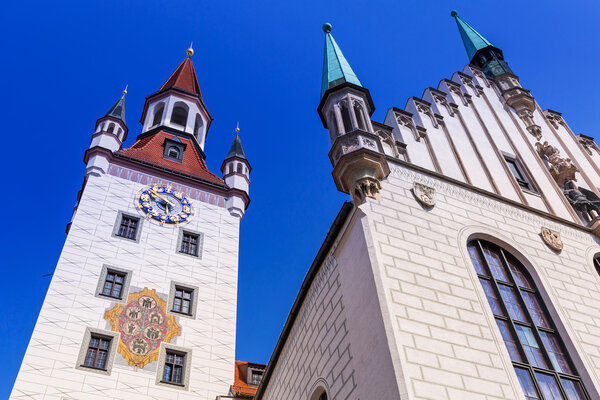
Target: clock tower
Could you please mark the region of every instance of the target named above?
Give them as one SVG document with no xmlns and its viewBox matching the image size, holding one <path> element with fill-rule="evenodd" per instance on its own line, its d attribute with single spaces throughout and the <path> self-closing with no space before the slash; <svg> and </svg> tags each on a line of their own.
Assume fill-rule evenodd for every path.
<svg viewBox="0 0 600 400">
<path fill-rule="evenodd" d="M 237 133 L 222 170 L 224 177 L 213 174 L 205 164 L 205 145 L 212 118 L 203 100 L 192 60 L 193 51 L 190 47 L 187 56 L 157 92 L 147 97 L 141 117 L 142 130 L 131 147 L 123 148 L 128 132 L 125 116 L 125 90 L 121 97 L 97 123 L 84 159 L 86 166 L 83 186 L 78 195 L 72 219 L 67 228 L 68 234 L 11 395 L 11 399 L 155 399 L 159 398 L 208 400 L 227 393 L 234 378 L 239 224 L 249 203 L 249 165 Z"/>
</svg>

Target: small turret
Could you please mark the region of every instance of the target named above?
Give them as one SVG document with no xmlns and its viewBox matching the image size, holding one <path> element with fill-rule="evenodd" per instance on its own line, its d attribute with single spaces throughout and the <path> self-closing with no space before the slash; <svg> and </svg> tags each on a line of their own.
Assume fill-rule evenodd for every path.
<svg viewBox="0 0 600 400">
<path fill-rule="evenodd" d="M 533 122 L 533 113 L 535 109 L 535 101 L 529 90 L 522 88 L 519 82 L 519 78 L 512 71 L 504 59 L 502 50 L 494 46 L 470 25 L 458 16 L 458 12 L 453 10 L 450 15 L 455 18 L 461 37 L 471 64 L 475 65 L 481 69 L 487 77 L 496 81 L 502 93 L 503 98 L 510 107 L 514 108 L 517 114 L 522 120 L 526 126 L 527 130 L 539 141 L 541 138 L 541 128 Z"/>
<path fill-rule="evenodd" d="M 249 194 L 249 189 L 250 181 L 249 176 L 251 168 L 244 152 L 239 134 L 239 125 L 236 130 L 236 133 L 231 148 L 221 167 L 224 180 L 227 185 L 230 189 L 231 196 L 228 198 L 226 206 L 232 215 L 242 218 L 244 214 L 245 210 L 248 206 L 250 201 Z"/>
<path fill-rule="evenodd" d="M 126 140 L 128 130 L 125 119 L 125 96 L 128 92 L 126 87 L 121 97 L 109 110 L 104 116 L 97 120 L 96 125 L 95 132 L 92 136 L 91 144 L 85 155 L 84 161 L 87 165 L 86 170 L 86 175 L 92 174 L 97 175 L 107 172 L 108 162 L 107 152 L 112 153 L 121 149 L 122 143 Z"/>
<path fill-rule="evenodd" d="M 331 145 L 329 156 L 334 169 L 332 174 L 338 190 L 350 194 L 357 205 L 362 203 L 368 197 L 380 200 L 381 180 L 388 176 L 390 172 L 379 137 L 374 132 L 370 118 L 375 108 L 369 92 L 362 84 L 348 62 L 331 34 L 332 26 L 328 22 L 322 26 L 325 33 L 325 49 L 321 90 L 321 100 L 318 110 L 325 128 L 329 129 Z"/>
</svg>

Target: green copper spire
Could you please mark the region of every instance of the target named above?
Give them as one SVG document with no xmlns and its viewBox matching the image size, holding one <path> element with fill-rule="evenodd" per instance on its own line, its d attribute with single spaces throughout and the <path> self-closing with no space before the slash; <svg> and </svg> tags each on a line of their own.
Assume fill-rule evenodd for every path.
<svg viewBox="0 0 600 400">
<path fill-rule="evenodd" d="M 325 41 L 325 45 L 323 71 L 321 93 L 321 99 L 325 92 L 329 89 L 347 82 L 363 87 L 361 83 L 351 67 L 331 34 L 332 26 L 328 23 L 323 24 L 323 30 L 326 34 Z"/>
<path fill-rule="evenodd" d="M 469 58 L 469 60 L 473 60 L 476 53 L 480 50 L 493 45 L 479 33 L 471 26 L 461 18 L 458 15 L 457 11 L 453 10 L 450 15 L 455 18 L 458 28 L 466 50 Z"/>
</svg>

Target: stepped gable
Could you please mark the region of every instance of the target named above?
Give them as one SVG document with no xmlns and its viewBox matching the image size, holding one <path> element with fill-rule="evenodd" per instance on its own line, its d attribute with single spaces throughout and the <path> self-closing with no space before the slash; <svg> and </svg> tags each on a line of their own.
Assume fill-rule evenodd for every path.
<svg viewBox="0 0 600 400">
<path fill-rule="evenodd" d="M 139 139 L 129 148 L 120 150 L 115 153 L 119 156 L 153 164 L 165 169 L 222 186 L 226 186 L 223 180 L 209 171 L 204 160 L 197 151 L 194 144 L 191 139 L 182 137 L 164 131 L 160 131 L 154 135 Z M 187 147 L 183 153 L 181 162 L 168 159 L 163 156 L 165 139 L 172 139 L 176 137 Z"/>
</svg>

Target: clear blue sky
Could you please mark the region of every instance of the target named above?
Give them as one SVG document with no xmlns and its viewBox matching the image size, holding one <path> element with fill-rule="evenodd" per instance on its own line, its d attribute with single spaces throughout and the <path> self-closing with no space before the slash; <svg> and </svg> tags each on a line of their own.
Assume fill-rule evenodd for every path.
<svg viewBox="0 0 600 400">
<path fill-rule="evenodd" d="M 452 8 L 503 51 L 510 66 L 543 107 L 560 111 L 575 132 L 595 136 L 598 128 L 600 56 L 598 50 L 600 4 L 596 1 L 505 1 L 501 2 L 467 1 L 189 1 L 114 1 L 4 2 L 0 16 L 2 96 L 2 126 L 5 150 L 0 163 L 4 192 L 2 241 L 3 273 L 0 318 L 3 361 L 0 367 L 0 398 L 8 397 L 50 280 L 42 275 L 52 273 L 65 239 L 65 229 L 83 179 L 83 155 L 96 122 L 118 98 L 125 84 L 130 84 L 126 107 L 130 131 L 126 147 L 132 144 L 141 127 L 139 121 L 145 96 L 155 92 L 183 59 L 190 41 L 194 40 L 194 61 L 204 99 L 214 119 L 205 148 L 209 167 L 217 173 L 230 145 L 236 121 L 240 121 L 242 140 L 252 167 L 251 204 L 241 228 L 237 345 L 237 359 L 267 363 L 304 276 L 341 204 L 348 197 L 336 191 L 328 158 L 328 136 L 316 113 L 319 97 L 324 39 L 321 24 L 332 22 L 334 36 L 364 85 L 370 90 L 377 109 L 373 117 L 381 122 L 389 106 L 404 107 L 407 97 L 419 95 L 469 62 L 450 12 Z"/>
</svg>

